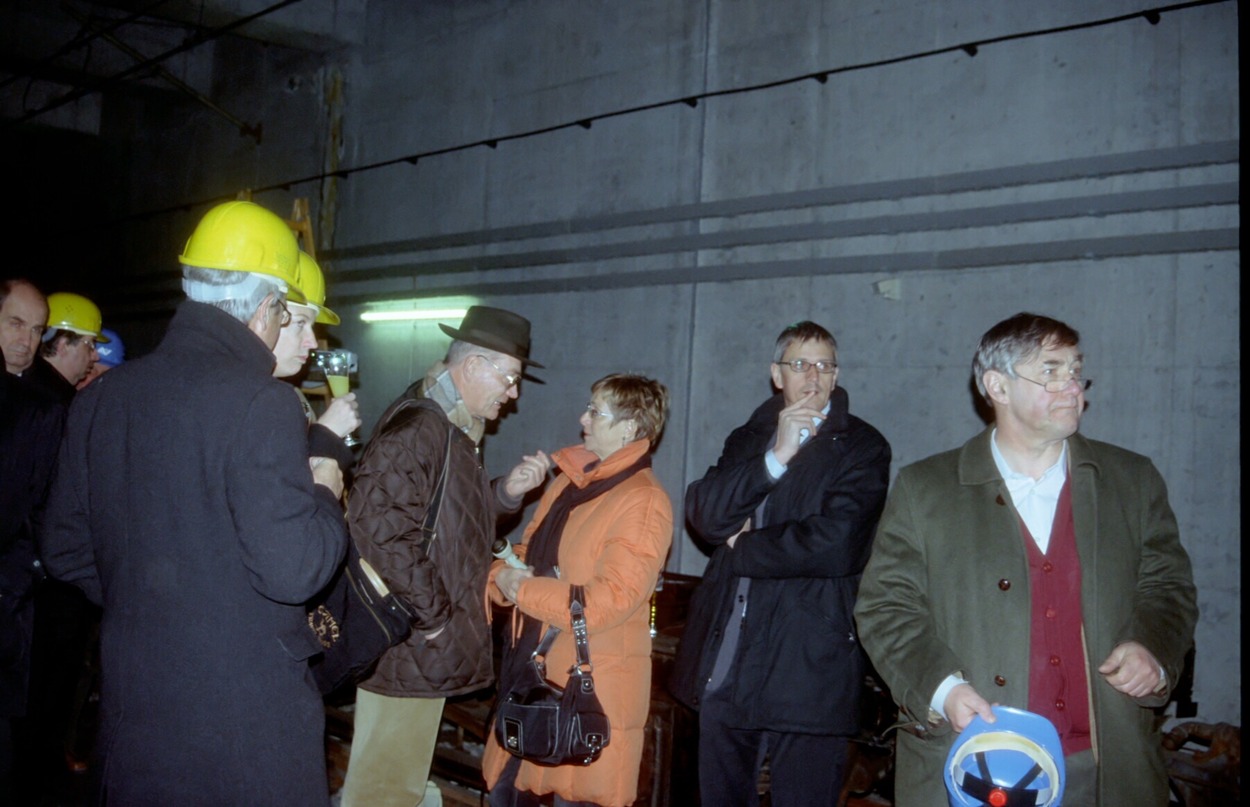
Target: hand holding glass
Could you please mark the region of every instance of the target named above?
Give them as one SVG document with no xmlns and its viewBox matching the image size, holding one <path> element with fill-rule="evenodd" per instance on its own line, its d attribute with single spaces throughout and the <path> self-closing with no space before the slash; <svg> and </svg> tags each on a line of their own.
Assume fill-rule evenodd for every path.
<svg viewBox="0 0 1250 807">
<path fill-rule="evenodd" d="M 333 396 L 337 398 L 347 394 L 350 388 L 350 375 L 358 370 L 357 355 L 352 351 L 343 349 L 319 350 L 311 352 L 316 366 L 323 373 Z M 345 439 L 346 444 L 350 446 L 358 445 L 360 440 L 354 433 L 348 435 Z"/>
</svg>

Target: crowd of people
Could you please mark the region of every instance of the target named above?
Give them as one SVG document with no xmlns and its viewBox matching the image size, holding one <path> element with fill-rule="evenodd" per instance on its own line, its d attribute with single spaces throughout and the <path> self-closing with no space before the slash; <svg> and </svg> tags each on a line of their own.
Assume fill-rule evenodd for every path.
<svg viewBox="0 0 1250 807">
<path fill-rule="evenodd" d="M 486 473 L 479 444 L 532 369 L 530 321 L 509 310 L 475 305 L 451 328 L 447 353 L 387 408 L 358 458 L 344 440 L 362 424 L 354 393 L 336 397 L 319 416 L 295 385 L 318 342 L 314 326 L 340 322 L 326 304 L 325 276 L 283 219 L 249 201 L 210 209 L 178 255 L 185 295 L 157 348 L 131 360 L 93 302 L 73 292 L 44 295 L 27 279 L 0 282 L 0 671 L 0 804 L 40 804 L 65 765 L 88 768 L 95 803 L 111 805 L 328 805 L 323 702 L 308 665 L 321 651 L 306 610 L 341 569 L 349 541 L 412 612 L 413 631 L 357 683 L 352 748 L 340 800 L 343 807 L 412 807 L 423 802 L 446 699 L 514 684 L 549 627 L 561 628 L 546 654 L 549 680 L 563 687 L 576 660 L 569 591 L 581 591 L 598 695 L 611 726 L 611 741 L 589 765 L 549 765 L 522 758 L 490 736 L 481 761 L 491 807 L 627 807 L 635 802 L 653 681 L 648 605 L 675 535 L 672 500 L 650 467 L 671 408 L 667 386 L 643 375 L 613 372 L 592 383 L 577 445 L 525 455 L 496 480 Z M 957 736 L 976 721 L 995 722 L 998 703 L 1044 716 L 1059 732 L 1069 805 L 1165 805 L 1168 796 L 1156 712 L 1178 679 L 1198 615 L 1192 574 L 1161 477 L 1147 458 L 1078 434 L 1088 386 L 1077 330 L 1053 318 L 1022 312 L 989 328 L 972 359 L 973 377 L 995 418 L 964 446 L 903 468 L 890 486 L 891 447 L 880 431 L 851 413 L 834 335 L 811 320 L 785 326 L 761 368 L 776 389 L 726 438 L 719 459 L 685 490 L 684 525 L 711 557 L 693 600 L 670 681 L 658 682 L 698 713 L 698 779 L 702 805 L 757 805 L 762 768 L 776 807 L 836 805 L 843 789 L 865 674 L 873 667 L 899 706 L 895 804 L 947 805 L 943 763 Z M 541 496 L 510 563 L 493 556 L 501 521 L 533 496 Z M 73 737 L 86 691 L 99 693 L 90 760 Z M 500 659 L 492 642 L 491 613 L 507 619 Z"/>
</svg>

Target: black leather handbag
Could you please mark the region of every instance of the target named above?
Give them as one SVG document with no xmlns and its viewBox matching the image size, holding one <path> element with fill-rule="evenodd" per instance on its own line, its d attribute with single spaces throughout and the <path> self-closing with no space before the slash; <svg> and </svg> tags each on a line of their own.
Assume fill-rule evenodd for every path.
<svg viewBox="0 0 1250 807">
<path fill-rule="evenodd" d="M 570 610 L 577 659 L 564 689 L 546 680 L 545 657 L 559 631 L 555 626 L 549 627 L 527 666 L 530 678 L 513 687 L 498 703 L 495 725 L 496 738 L 503 748 L 516 757 L 542 765 L 587 765 L 596 760 L 610 741 L 610 723 L 595 693 L 584 614 L 584 587 L 572 586 L 570 593 Z"/>
</svg>

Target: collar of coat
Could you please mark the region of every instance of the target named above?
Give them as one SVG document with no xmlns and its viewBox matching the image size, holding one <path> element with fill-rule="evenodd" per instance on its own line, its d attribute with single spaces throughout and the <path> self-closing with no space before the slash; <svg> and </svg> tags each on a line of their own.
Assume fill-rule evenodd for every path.
<svg viewBox="0 0 1250 807">
<path fill-rule="evenodd" d="M 57 402 L 67 407 L 73 399 L 77 390 L 74 384 L 70 383 L 43 355 L 37 355 L 33 363 L 21 376 L 27 383 L 37 388 Z"/>
<path fill-rule="evenodd" d="M 1002 477 L 993 459 L 990 443 L 993 427 L 992 423 L 982 432 L 971 439 L 959 450 L 958 470 L 960 485 L 981 485 L 1001 481 Z M 1069 453 L 1069 468 L 1074 469 L 1083 466 L 1090 466 L 1095 472 L 1099 471 L 1099 464 L 1091 442 L 1077 432 L 1067 438 L 1067 446 Z"/>
<path fill-rule="evenodd" d="M 556 465 L 569 479 L 571 483 L 579 488 L 584 488 L 596 480 L 609 477 L 630 466 L 650 450 L 650 441 L 644 438 L 629 443 L 600 462 L 598 456 L 579 444 L 560 449 L 553 453 L 552 458 Z"/>
<path fill-rule="evenodd" d="M 187 300 L 180 304 L 171 321 L 165 340 L 172 347 L 182 347 L 192 353 L 209 353 L 224 356 L 242 364 L 248 371 L 267 376 L 271 375 L 276 362 L 275 356 L 262 340 L 243 323 L 213 305 Z"/>
<path fill-rule="evenodd" d="M 479 444 L 484 435 L 486 424 L 484 419 L 475 417 L 470 414 L 445 364 L 440 360 L 430 367 L 420 387 L 420 395 L 436 403 L 452 423 L 470 438 L 475 445 Z"/>
</svg>

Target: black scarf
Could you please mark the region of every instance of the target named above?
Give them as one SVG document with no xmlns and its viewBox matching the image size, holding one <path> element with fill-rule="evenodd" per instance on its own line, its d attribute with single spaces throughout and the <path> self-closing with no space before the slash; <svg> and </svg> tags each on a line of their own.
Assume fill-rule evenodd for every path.
<svg viewBox="0 0 1250 807">
<path fill-rule="evenodd" d="M 534 569 L 535 576 L 555 577 L 559 546 L 569 515 L 573 509 L 604 494 L 639 471 L 651 467 L 650 454 L 644 454 L 638 461 L 610 477 L 594 481 L 582 489 L 570 483 L 555 500 L 530 540 L 526 560 Z M 526 666 L 540 641 L 541 621 L 522 615 L 519 635 L 514 642 L 507 642 L 504 649 L 499 686 L 499 693 L 508 693 L 514 684 L 526 680 Z"/>
</svg>

